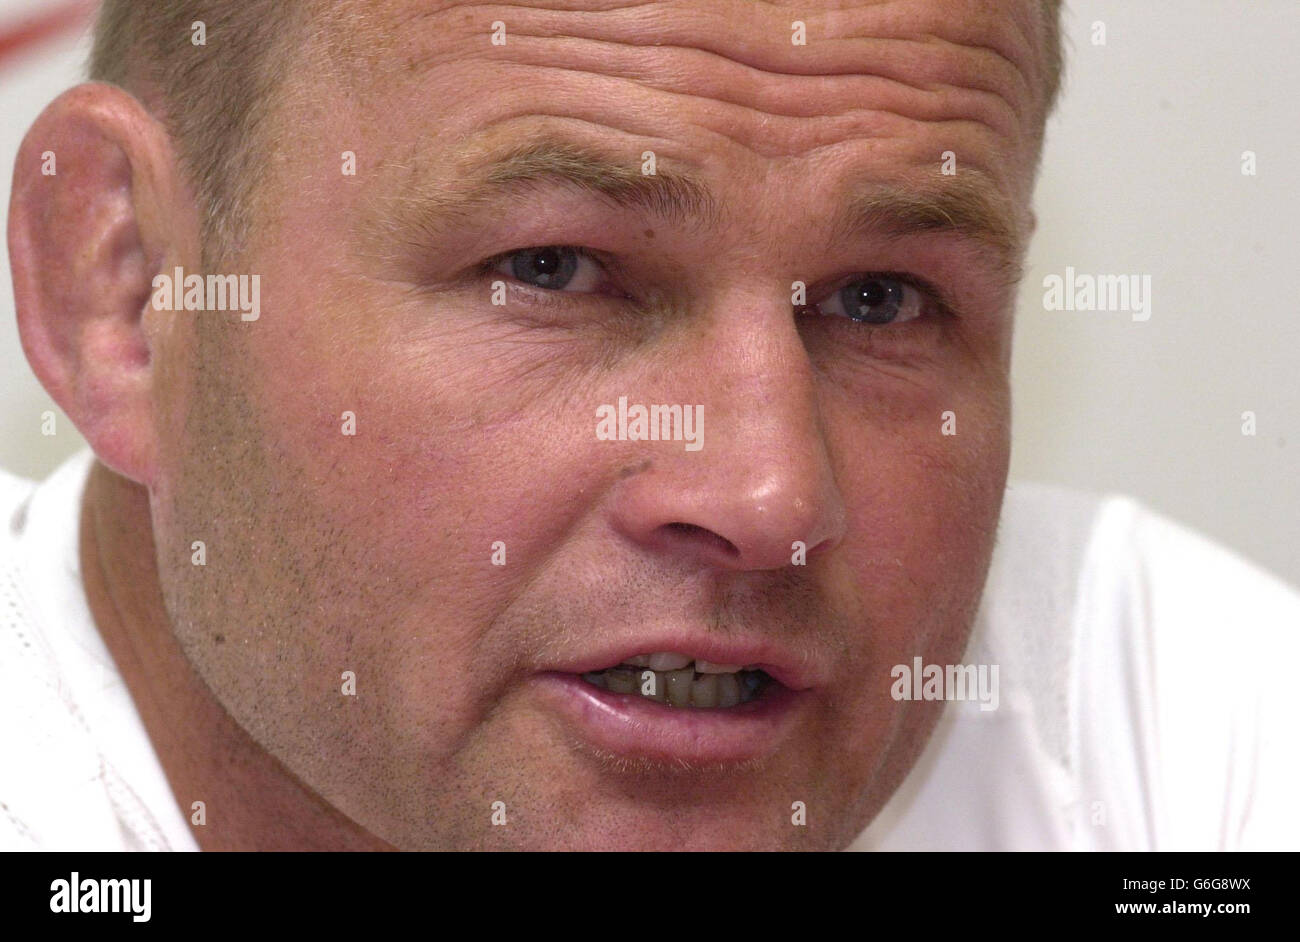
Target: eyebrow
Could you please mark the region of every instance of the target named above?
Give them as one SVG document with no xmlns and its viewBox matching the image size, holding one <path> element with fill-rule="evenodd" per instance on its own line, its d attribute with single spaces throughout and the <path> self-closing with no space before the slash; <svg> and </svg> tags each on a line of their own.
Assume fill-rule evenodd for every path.
<svg viewBox="0 0 1300 942">
<path fill-rule="evenodd" d="M 443 238 L 456 233 L 458 222 L 495 208 L 501 200 L 532 188 L 565 186 L 597 195 L 616 208 L 639 210 L 680 225 L 700 229 L 719 228 L 725 214 L 719 201 L 697 175 L 658 165 L 654 174 L 642 174 L 640 160 L 621 159 L 559 138 L 524 144 L 466 167 L 458 175 L 461 182 L 434 188 L 418 187 L 391 207 L 400 220 L 405 219 L 418 230 Z M 955 175 L 904 183 L 872 181 L 851 186 L 829 231 L 834 240 L 878 233 L 899 236 L 938 232 L 955 232 L 995 250 L 1004 269 L 1014 270 L 1022 245 L 1011 204 L 985 172 L 968 166 Z"/>
<path fill-rule="evenodd" d="M 720 205 L 705 185 L 691 175 L 656 166 L 653 174 L 643 173 L 639 159 L 634 166 L 557 141 L 545 141 L 523 146 L 491 164 L 481 186 L 485 192 L 513 191 L 517 187 L 558 181 L 597 194 L 620 208 L 639 209 L 680 224 L 714 226 L 723 218 Z"/>
<path fill-rule="evenodd" d="M 639 157 L 635 163 L 557 139 L 549 139 L 517 147 L 502 154 L 457 167 L 454 182 L 433 184 L 422 179 L 417 168 L 408 166 L 408 184 L 400 189 L 402 195 L 383 198 L 373 221 L 365 226 L 365 235 L 418 232 L 434 239 L 453 238 L 465 222 L 498 209 L 501 202 L 526 190 L 562 186 L 596 195 L 617 209 L 640 210 L 684 227 L 717 227 L 723 216 L 721 206 L 705 185 L 692 175 L 656 165 L 655 174 L 642 174 Z"/>
<path fill-rule="evenodd" d="M 869 183 L 861 185 L 850 193 L 846 209 L 834 231 L 837 238 L 847 238 L 858 234 L 879 233 L 901 236 L 934 232 L 955 232 L 993 249 L 1005 271 L 1017 271 L 1022 248 L 1022 238 L 1011 200 L 1004 195 L 988 174 L 978 168 L 968 167 L 951 176 L 941 176 L 940 182 L 926 181 L 914 185 L 890 183 Z"/>
</svg>

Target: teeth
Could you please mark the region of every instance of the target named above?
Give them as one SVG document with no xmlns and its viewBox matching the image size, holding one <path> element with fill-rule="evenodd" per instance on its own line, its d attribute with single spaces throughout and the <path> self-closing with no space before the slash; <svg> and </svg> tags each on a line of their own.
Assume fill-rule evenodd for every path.
<svg viewBox="0 0 1300 942">
<path fill-rule="evenodd" d="M 698 673 L 711 674 L 734 674 L 743 669 L 742 665 L 719 664 L 697 659 L 695 662 L 695 669 Z"/>
<path fill-rule="evenodd" d="M 666 682 L 663 676 L 647 669 L 639 673 L 637 690 L 641 695 L 662 703 L 667 701 Z M 652 693 L 645 693 L 648 688 Z"/>
<path fill-rule="evenodd" d="M 624 666 L 583 674 L 583 679 L 595 686 L 615 693 L 637 695 L 676 707 L 728 708 L 754 700 L 770 680 L 761 670 L 740 669 L 732 666 L 688 661 L 689 666 L 679 670 L 659 671 L 646 667 L 632 668 Z M 658 657 L 672 658 L 674 664 L 682 659 L 679 654 L 643 655 L 647 659 Z M 712 670 L 700 670 L 701 665 Z"/>
<path fill-rule="evenodd" d="M 616 693 L 628 693 L 639 692 L 638 675 L 634 672 L 614 669 L 605 672 L 609 690 Z"/>
<path fill-rule="evenodd" d="M 668 701 L 671 705 L 681 707 L 689 706 L 692 698 L 691 693 L 694 673 L 691 669 L 676 671 L 670 671 L 665 674 Z"/>
<path fill-rule="evenodd" d="M 733 707 L 740 702 L 740 684 L 735 675 L 730 673 L 725 673 L 716 676 L 717 692 L 717 707 Z"/>
<path fill-rule="evenodd" d="M 627 658 L 620 666 L 625 667 L 647 668 L 657 671 L 674 671 L 684 669 L 694 663 L 694 670 L 698 673 L 715 674 L 736 673 L 746 668 L 742 665 L 738 665 L 709 662 L 701 659 L 693 659 L 687 656 L 673 652 L 658 652 L 650 654 L 643 654 Z"/>
<path fill-rule="evenodd" d="M 646 666 L 655 671 L 677 671 L 688 667 L 692 662 L 692 658 L 676 653 L 661 653 L 649 654 Z"/>
<path fill-rule="evenodd" d="M 712 708 L 717 706 L 718 700 L 717 675 L 707 674 L 691 683 L 691 704 L 696 707 Z"/>
</svg>

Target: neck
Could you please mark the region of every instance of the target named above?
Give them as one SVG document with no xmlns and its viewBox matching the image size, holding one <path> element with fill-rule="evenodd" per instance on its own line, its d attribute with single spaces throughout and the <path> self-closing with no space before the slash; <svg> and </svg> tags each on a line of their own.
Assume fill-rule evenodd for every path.
<svg viewBox="0 0 1300 942">
<path fill-rule="evenodd" d="M 205 850 L 374 850 L 386 846 L 301 783 L 238 726 L 188 662 L 176 640 L 164 604 L 159 580 L 147 490 L 94 462 L 83 498 L 80 528 L 81 569 L 91 613 L 137 707 L 173 793 L 200 847 Z M 193 803 L 203 801 L 206 824 L 194 824 Z"/>
</svg>

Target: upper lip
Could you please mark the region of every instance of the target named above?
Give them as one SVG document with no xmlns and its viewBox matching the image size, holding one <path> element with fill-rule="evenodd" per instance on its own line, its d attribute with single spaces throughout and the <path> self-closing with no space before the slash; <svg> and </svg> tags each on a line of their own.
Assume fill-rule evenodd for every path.
<svg viewBox="0 0 1300 942">
<path fill-rule="evenodd" d="M 551 670 L 580 674 L 614 667 L 633 657 L 660 652 L 670 652 L 718 664 L 750 666 L 763 670 L 782 685 L 796 691 L 821 686 L 825 681 L 824 668 L 810 657 L 800 657 L 788 648 L 776 642 L 766 640 L 679 634 L 659 637 L 640 637 L 633 641 L 609 642 L 555 666 Z"/>
</svg>

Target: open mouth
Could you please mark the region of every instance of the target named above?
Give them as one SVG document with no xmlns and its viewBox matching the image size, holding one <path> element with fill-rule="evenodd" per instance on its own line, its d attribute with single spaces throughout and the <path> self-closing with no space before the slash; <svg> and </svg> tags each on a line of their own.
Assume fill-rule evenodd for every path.
<svg viewBox="0 0 1300 942">
<path fill-rule="evenodd" d="M 655 653 L 635 656 L 611 668 L 581 674 L 582 680 L 594 686 L 615 693 L 636 695 L 668 706 L 682 708 L 731 708 L 757 699 L 778 683 L 766 672 L 753 666 L 718 664 L 674 653 Z"/>
<path fill-rule="evenodd" d="M 682 769 L 681 763 L 749 763 L 787 747 L 801 724 L 807 723 L 818 699 L 814 690 L 823 684 L 815 665 L 763 641 L 720 643 L 715 639 L 659 639 L 640 642 L 660 649 L 657 653 L 637 653 L 639 648 L 612 641 L 605 651 L 537 672 L 531 686 L 543 704 L 549 704 L 585 744 L 607 757 L 611 755 L 666 763 L 666 768 Z"/>
</svg>

